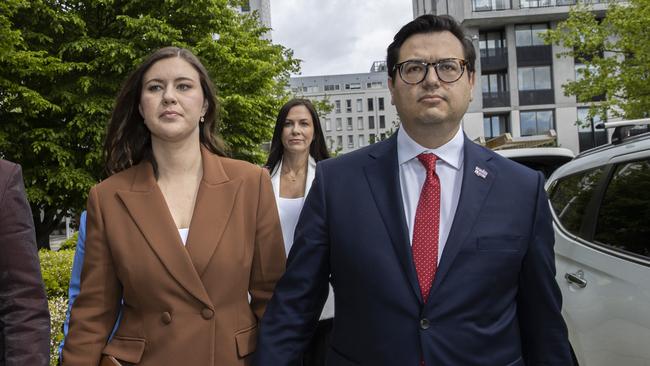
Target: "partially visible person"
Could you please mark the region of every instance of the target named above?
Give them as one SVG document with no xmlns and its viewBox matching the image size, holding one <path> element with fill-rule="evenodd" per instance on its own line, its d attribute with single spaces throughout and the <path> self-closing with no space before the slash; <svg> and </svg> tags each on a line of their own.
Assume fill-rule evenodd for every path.
<svg viewBox="0 0 650 366">
<path fill-rule="evenodd" d="M 80 216 L 79 228 L 78 235 L 72 267 L 68 293 L 68 306 L 65 319 L 63 325 L 63 333 L 64 337 L 59 346 L 59 360 L 65 343 L 65 337 L 67 336 L 69 327 L 70 313 L 73 305 L 80 290 L 80 281 L 85 249 L 86 227 L 86 217 L 87 213 L 84 209 Z M 117 325 L 119 322 L 119 317 L 114 329 L 116 329 Z"/>
<path fill-rule="evenodd" d="M 315 177 L 299 220 L 285 275 L 279 282 L 262 322 L 254 364 L 258 366 L 295 366 L 306 346 L 331 282 L 336 294 L 334 326 L 326 363 L 330 366 L 370 365 L 375 366 L 432 366 L 443 365 L 482 366 L 566 366 L 572 364 L 566 326 L 561 313 L 561 293 L 555 280 L 554 241 L 551 212 L 544 189 L 544 176 L 470 141 L 460 125 L 474 93 L 476 52 L 473 44 L 456 21 L 448 16 L 423 15 L 403 26 L 387 49 L 388 87 L 402 125 L 389 139 L 317 164 Z"/>
<path fill-rule="evenodd" d="M 44 366 L 49 365 L 50 320 L 47 299 L 41 274 L 37 250 L 36 239 L 31 209 L 27 200 L 20 165 L 0 159 L 0 366 Z"/>
<path fill-rule="evenodd" d="M 281 229 L 269 176 L 266 170 L 249 163 L 226 158 L 217 137 L 216 98 L 213 85 L 204 66 L 188 49 L 168 47 L 153 52 L 127 79 L 117 99 L 109 125 L 105 145 L 106 169 L 110 176 L 91 189 L 88 200 L 86 245 L 79 293 L 72 307 L 68 335 L 63 349 L 62 362 L 65 366 L 126 365 L 150 366 L 167 365 L 250 365 L 250 356 L 255 350 L 258 323 L 284 270 L 285 260 Z M 121 310 L 122 316 L 114 336 L 108 340 Z"/>
<path fill-rule="evenodd" d="M 279 213 L 286 253 L 289 254 L 293 241 L 295 228 L 305 199 L 313 181 L 317 162 L 329 158 L 325 140 L 318 115 L 312 103 L 306 99 L 292 99 L 283 105 L 279 112 L 276 122 L 269 155 L 266 166 L 271 171 L 271 178 Z M 329 295 L 321 313 L 319 322 L 302 359 L 303 366 L 317 366 L 324 365 L 325 358 L 333 325 L 334 307 L 333 292 L 330 287 Z"/>
</svg>

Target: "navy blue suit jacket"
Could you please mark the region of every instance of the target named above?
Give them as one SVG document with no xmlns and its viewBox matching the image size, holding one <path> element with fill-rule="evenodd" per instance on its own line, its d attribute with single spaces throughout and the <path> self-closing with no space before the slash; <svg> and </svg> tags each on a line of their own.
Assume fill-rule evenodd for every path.
<svg viewBox="0 0 650 366">
<path fill-rule="evenodd" d="M 335 291 L 335 322 L 326 365 L 397 365 L 418 366 L 422 356 L 426 365 L 510 365 L 572 365 L 566 327 L 561 315 L 561 295 L 555 280 L 552 223 L 542 175 L 501 157 L 465 138 L 463 182 L 457 210 L 427 303 L 422 300 L 413 260 L 400 190 L 396 133 L 390 139 L 318 164 L 315 179 L 302 211 L 284 277 L 280 280 L 262 321 L 254 364 L 261 366 L 296 365 L 313 331 L 327 294 L 329 279 Z M 483 177 L 474 172 L 477 167 L 488 173 Z"/>
</svg>

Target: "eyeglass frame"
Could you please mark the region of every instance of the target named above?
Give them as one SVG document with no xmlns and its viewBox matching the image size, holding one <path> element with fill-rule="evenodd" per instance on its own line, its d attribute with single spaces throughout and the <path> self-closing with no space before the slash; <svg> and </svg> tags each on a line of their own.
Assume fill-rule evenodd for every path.
<svg viewBox="0 0 650 366">
<path fill-rule="evenodd" d="M 420 60 L 408 60 L 398 63 L 393 66 L 393 71 L 398 73 L 401 79 L 407 84 L 412 85 L 416 85 L 422 82 L 427 78 L 429 71 L 429 66 L 433 67 L 437 78 L 442 82 L 449 84 L 454 83 L 461 79 L 469 63 L 465 60 L 460 58 L 446 58 L 433 62 L 427 62 Z M 452 81 L 446 81 L 440 78 L 437 67 L 440 63 L 451 60 L 458 60 L 461 68 L 461 72 L 458 78 Z M 419 63 L 423 66 L 425 66 L 425 70 L 423 78 L 419 81 L 414 83 L 406 81 L 402 75 L 402 66 L 410 62 L 415 62 Z"/>
</svg>

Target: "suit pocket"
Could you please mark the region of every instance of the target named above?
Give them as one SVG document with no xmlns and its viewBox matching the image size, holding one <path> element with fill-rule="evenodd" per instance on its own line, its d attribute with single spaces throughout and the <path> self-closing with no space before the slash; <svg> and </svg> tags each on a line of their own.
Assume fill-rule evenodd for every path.
<svg viewBox="0 0 650 366">
<path fill-rule="evenodd" d="M 238 331 L 235 335 L 235 338 L 238 356 L 241 358 L 243 358 L 254 352 L 256 348 L 258 329 L 257 323 L 252 326 L 243 330 Z"/>
<path fill-rule="evenodd" d="M 133 337 L 115 336 L 111 340 L 104 348 L 102 354 L 112 356 L 124 364 L 125 363 L 136 364 L 140 362 L 145 349 L 146 342 L 145 339 Z"/>
<path fill-rule="evenodd" d="M 504 236 L 502 237 L 481 237 L 477 239 L 477 248 L 479 251 L 500 252 L 519 252 L 522 248 L 524 244 L 524 238 L 516 236 Z"/>
</svg>

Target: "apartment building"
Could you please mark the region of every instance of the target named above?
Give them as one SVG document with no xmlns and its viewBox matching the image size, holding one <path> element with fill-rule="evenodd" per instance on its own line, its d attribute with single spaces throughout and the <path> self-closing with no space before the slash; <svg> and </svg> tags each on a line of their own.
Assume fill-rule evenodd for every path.
<svg viewBox="0 0 650 366">
<path fill-rule="evenodd" d="M 577 70 L 586 66 L 569 57 L 557 57 L 558 53 L 566 51 L 562 46 L 545 45 L 540 35 L 548 29 L 556 28 L 557 23 L 567 18 L 570 7 L 576 5 L 576 0 L 413 0 L 414 17 L 424 14 L 450 14 L 465 27 L 477 50 L 477 71 L 474 98 L 463 121 L 463 128 L 471 139 L 482 137 L 488 139 L 506 132 L 510 133 L 514 138 L 544 136 L 552 129 L 556 132 L 558 146 L 569 148 L 575 153 L 605 143 L 607 139 L 606 131 L 593 129 L 599 121 L 586 121 L 588 106 L 600 98 L 584 103 L 577 102 L 575 97 L 565 95 L 562 88 L 563 84 L 578 77 Z M 604 15 L 609 1 L 589 0 L 596 14 Z"/>
<path fill-rule="evenodd" d="M 330 150 L 345 153 L 386 138 L 397 128 L 399 121 L 397 113 L 390 101 L 390 95 L 387 84 L 386 65 L 384 61 L 375 61 L 368 73 L 297 77 L 293 77 L 289 80 L 292 94 L 314 100 L 326 100 L 334 107 L 321 121 L 327 145 Z"/>
</svg>

